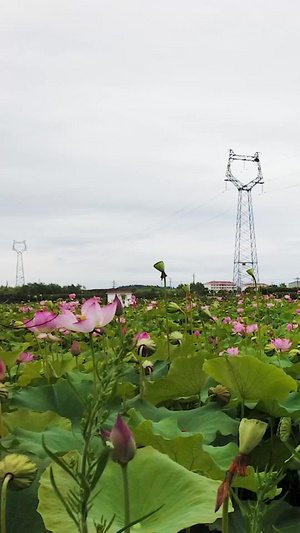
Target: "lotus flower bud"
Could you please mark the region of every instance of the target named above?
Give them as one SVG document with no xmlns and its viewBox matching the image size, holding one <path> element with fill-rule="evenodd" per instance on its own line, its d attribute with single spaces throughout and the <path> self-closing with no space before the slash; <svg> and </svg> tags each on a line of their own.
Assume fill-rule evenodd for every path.
<svg viewBox="0 0 300 533">
<path fill-rule="evenodd" d="M 6 372 L 6 366 L 4 362 L 3 362 L 1 358 L 0 361 L 0 381 L 1 381 L 5 378 Z"/>
<path fill-rule="evenodd" d="M 120 415 L 118 415 L 117 419 L 111 432 L 110 437 L 111 442 L 113 445 L 113 449 L 111 453 L 111 457 L 114 461 L 119 463 L 120 465 L 124 466 L 130 461 L 134 458 L 136 451 L 136 444 L 133 435 L 131 431 Z"/>
<path fill-rule="evenodd" d="M 161 279 L 165 279 L 167 276 L 165 270 L 165 266 L 163 261 L 159 261 L 153 265 L 155 269 L 157 269 L 160 273 L 161 271 Z"/>
<path fill-rule="evenodd" d="M 239 452 L 242 454 L 249 455 L 254 448 L 259 444 L 261 440 L 264 435 L 267 428 L 267 423 L 256 419 L 247 419 L 243 418 L 240 423 L 239 430 Z"/>
<path fill-rule="evenodd" d="M 117 304 L 115 316 L 121 316 L 123 314 L 124 308 L 122 302 L 118 296 L 116 295 L 114 299 L 114 302 L 117 302 Z"/>
<path fill-rule="evenodd" d="M 76 340 L 74 340 L 70 349 L 72 355 L 76 357 L 80 355 L 81 351 L 80 343 Z"/>
<path fill-rule="evenodd" d="M 12 454 L 6 456 L 0 463 L 0 480 L 2 483 L 6 476 L 10 474 L 12 477 L 9 483 L 9 488 L 16 491 L 24 489 L 30 486 L 33 482 L 36 476 L 37 470 L 36 466 L 27 456 L 23 455 L 16 454 Z"/>
<path fill-rule="evenodd" d="M 231 396 L 229 389 L 221 385 L 216 385 L 218 386 L 212 387 L 209 389 L 210 397 L 211 399 L 215 400 L 222 406 L 223 406 L 229 403 Z"/>
<path fill-rule="evenodd" d="M 183 291 L 187 294 L 189 294 L 191 291 L 190 285 L 189 284 L 187 285 L 182 286 Z"/>
<path fill-rule="evenodd" d="M 176 345 L 181 344 L 183 338 L 183 334 L 181 332 L 177 331 L 172 331 L 169 336 L 169 340 L 172 345 Z"/>
<path fill-rule="evenodd" d="M 174 302 L 170 302 L 167 307 L 167 311 L 170 313 L 181 312 L 181 308 Z"/>
<path fill-rule="evenodd" d="M 4 384 L 0 383 L 0 403 L 2 403 L 8 398 L 9 392 L 7 388 Z"/>
<path fill-rule="evenodd" d="M 208 310 L 204 309 L 198 309 L 198 311 L 199 317 L 202 322 L 209 322 L 213 320 L 212 316 Z"/>
</svg>

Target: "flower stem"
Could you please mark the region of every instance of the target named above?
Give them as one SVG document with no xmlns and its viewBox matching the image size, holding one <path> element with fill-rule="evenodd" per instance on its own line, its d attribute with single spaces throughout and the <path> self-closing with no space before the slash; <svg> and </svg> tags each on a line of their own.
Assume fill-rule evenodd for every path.
<svg viewBox="0 0 300 533">
<path fill-rule="evenodd" d="M 13 478 L 12 474 L 7 474 L 4 479 L 2 486 L 1 493 L 1 533 L 6 533 L 6 504 L 7 488 L 9 481 Z"/>
<path fill-rule="evenodd" d="M 228 504 L 229 498 L 227 497 L 224 502 L 223 504 L 222 513 L 222 533 L 228 533 L 229 529 L 228 528 Z"/>
<path fill-rule="evenodd" d="M 167 342 L 167 347 L 168 361 L 170 358 L 170 350 L 169 335 L 169 331 L 168 312 L 168 307 L 167 288 L 166 277 L 163 278 L 164 286 L 164 298 L 165 306 L 166 320 L 166 324 Z"/>
<path fill-rule="evenodd" d="M 92 356 L 93 369 L 94 385 L 94 391 L 95 399 L 97 396 L 97 383 L 98 379 L 97 374 L 97 362 L 96 360 L 94 346 L 92 333 L 89 334 L 90 340 L 90 344 Z"/>
<path fill-rule="evenodd" d="M 3 423 L 2 410 L 1 399 L 0 401 L 0 439 L 4 436 Z"/>
<path fill-rule="evenodd" d="M 125 526 L 131 523 L 130 522 L 130 510 L 129 493 L 128 472 L 127 468 L 128 466 L 126 463 L 125 465 L 121 465 L 123 478 L 124 496 L 124 521 L 125 533 L 130 533 L 130 528 Z"/>
<path fill-rule="evenodd" d="M 139 389 L 140 398 L 142 399 L 144 392 L 144 373 L 142 363 L 143 359 L 142 358 L 142 354 L 143 346 L 141 346 L 138 351 L 139 361 L 139 374 L 140 378 Z"/>
</svg>

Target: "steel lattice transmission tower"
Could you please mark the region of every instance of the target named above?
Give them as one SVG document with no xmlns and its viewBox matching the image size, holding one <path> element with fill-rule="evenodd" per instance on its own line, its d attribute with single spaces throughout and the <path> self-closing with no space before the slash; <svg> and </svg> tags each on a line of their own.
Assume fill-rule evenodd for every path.
<svg viewBox="0 0 300 533">
<path fill-rule="evenodd" d="M 235 249 L 234 256 L 233 281 L 238 291 L 241 290 L 245 282 L 249 281 L 249 275 L 245 272 L 251 267 L 258 282 L 259 279 L 257 251 L 256 246 L 252 199 L 251 191 L 256 184 L 264 184 L 259 157 L 258 151 L 253 156 L 241 155 L 237 155 L 230 148 L 225 180 L 233 183 L 238 190 L 238 200 L 236 224 Z M 246 184 L 244 184 L 232 175 L 231 165 L 233 161 L 241 161 L 253 163 L 257 168 L 257 176 L 251 181 Z"/>
<path fill-rule="evenodd" d="M 27 248 L 25 240 L 23 241 L 15 241 L 14 239 L 13 244 L 13 248 L 12 248 L 17 254 L 16 276 L 16 286 L 23 286 L 25 283 L 24 269 L 23 260 L 23 252 L 27 250 Z"/>
</svg>

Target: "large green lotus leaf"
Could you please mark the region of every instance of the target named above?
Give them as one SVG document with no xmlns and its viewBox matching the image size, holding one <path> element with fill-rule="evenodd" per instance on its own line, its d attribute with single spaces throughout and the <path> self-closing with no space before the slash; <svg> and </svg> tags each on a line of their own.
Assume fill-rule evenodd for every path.
<svg viewBox="0 0 300 533">
<path fill-rule="evenodd" d="M 268 465 L 276 470 L 280 470 L 283 466 L 286 460 L 288 460 L 291 456 L 291 454 L 285 443 L 280 440 L 278 436 L 274 435 L 273 439 L 269 439 L 261 442 L 261 444 L 252 451 L 249 458 L 249 463 L 256 469 L 263 471 L 266 467 Z"/>
<path fill-rule="evenodd" d="M 4 425 L 8 430 L 10 432 L 16 427 L 29 430 L 35 432 L 41 432 L 45 430 L 45 428 L 53 426 L 58 426 L 65 430 L 71 430 L 71 422 L 66 418 L 64 418 L 55 413 L 51 411 L 47 411 L 42 413 L 38 412 L 30 411 L 26 409 L 19 409 L 10 413 L 3 413 L 3 421 Z"/>
<path fill-rule="evenodd" d="M 200 348 L 198 342 L 194 336 L 187 336 L 189 337 L 184 337 L 182 341 L 179 345 L 175 345 L 171 346 L 170 355 L 171 361 L 178 357 L 187 357 L 193 355 L 201 354 L 204 362 L 205 357 L 207 359 L 211 358 L 211 353 L 201 348 L 201 353 Z"/>
<path fill-rule="evenodd" d="M 171 417 L 176 419 L 179 429 L 191 433 L 202 433 L 204 436 L 204 443 L 208 444 L 214 441 L 218 433 L 225 436 L 232 435 L 237 435 L 239 426 L 239 422 L 229 416 L 219 408 L 217 404 L 213 403 L 191 410 L 171 411 L 163 407 L 158 408 L 152 405 L 148 401 L 137 399 L 127 402 L 133 408 L 128 411 L 130 418 L 130 424 L 133 429 L 141 422 L 146 419 L 158 422 L 166 418 Z"/>
<path fill-rule="evenodd" d="M 59 427 L 48 427 L 45 432 L 37 432 L 15 427 L 9 435 L 1 439 L 0 447 L 11 453 L 15 453 L 26 454 L 31 453 L 42 459 L 46 458 L 47 454 L 44 449 L 42 443 L 42 438 L 44 434 L 47 447 L 54 453 L 63 454 L 73 449 L 82 450 L 82 443 L 79 436 L 70 431 L 66 431 Z"/>
<path fill-rule="evenodd" d="M 68 358 L 53 361 L 48 357 L 48 364 L 44 364 L 43 360 L 36 361 L 29 364 L 23 365 L 22 373 L 18 380 L 18 384 L 22 387 L 24 387 L 31 383 L 34 379 L 43 377 L 47 379 L 56 379 L 62 376 L 68 372 L 74 369 L 76 365 L 76 360 L 70 353 L 70 357 Z"/>
<path fill-rule="evenodd" d="M 37 387 L 28 387 L 12 393 L 12 397 L 10 403 L 10 408 L 24 408 L 41 412 L 50 410 L 55 412 L 61 416 L 68 418 L 72 421 L 78 421 L 82 418 L 83 412 L 83 406 L 75 393 L 66 380 L 52 385 L 45 385 Z M 82 381 L 73 383 L 80 395 L 86 398 L 93 390 L 93 383 L 83 378 Z"/>
<path fill-rule="evenodd" d="M 299 377 L 300 373 L 300 362 L 296 362 L 298 363 L 291 364 L 293 365 L 286 369 L 287 374 L 294 376 L 295 376 Z"/>
<path fill-rule="evenodd" d="M 19 346 L 15 349 L 11 351 L 7 351 L 1 350 L 0 353 L 0 357 L 8 368 L 10 368 L 15 365 L 17 360 L 19 356 L 22 352 L 26 351 L 30 344 L 28 343 L 23 343 L 18 345 Z"/>
<path fill-rule="evenodd" d="M 296 392 L 289 394 L 288 399 L 283 402 L 279 402 L 275 400 L 267 400 L 259 401 L 256 406 L 256 409 L 267 413 L 275 418 L 287 416 L 296 419 L 300 418 L 300 393 Z"/>
<path fill-rule="evenodd" d="M 207 376 L 202 369 L 204 358 L 203 353 L 191 356 L 175 358 L 170 367 L 168 375 L 166 377 L 153 382 L 146 382 L 145 391 L 145 399 L 156 405 L 166 400 L 184 397 L 189 397 L 195 395 L 199 395 L 205 383 Z"/>
<path fill-rule="evenodd" d="M 293 391 L 297 391 L 297 384 L 295 380 L 289 376 L 287 376 L 283 370 L 270 364 L 264 363 L 252 356 L 238 356 L 232 357 L 219 357 L 205 362 L 204 367 L 205 372 L 212 377 L 225 386 L 235 391 L 241 399 L 248 401 L 277 399 L 283 401 L 287 398 L 289 392 Z"/>
<path fill-rule="evenodd" d="M 7 508 L 6 513 L 7 517 L 6 524 L 6 533 L 47 533 L 47 530 L 44 525 L 41 516 L 36 510 L 38 503 L 38 498 L 37 493 L 39 486 L 39 477 L 49 463 L 48 458 L 45 462 L 38 464 L 38 473 L 32 485 L 26 489 L 17 491 L 8 490 L 7 497 Z M 34 456 L 32 461 L 36 462 L 36 458 Z"/>
<path fill-rule="evenodd" d="M 42 377 L 42 364 L 43 364 L 41 360 L 39 360 L 34 362 L 22 365 L 22 369 L 21 372 L 22 372 L 18 380 L 18 385 L 22 387 L 25 387 L 32 382 L 37 379 L 41 379 Z"/>
<path fill-rule="evenodd" d="M 179 431 L 176 420 L 170 417 L 158 422 L 154 422 L 146 420 L 138 425 L 133 432 L 138 446 L 145 446 L 149 445 L 161 452 L 167 454 L 170 458 L 191 471 L 197 471 L 203 473 L 213 479 L 222 479 L 224 473 L 229 467 L 232 461 L 238 452 L 238 446 L 232 442 L 223 447 L 215 447 L 209 446 L 203 447 L 203 434 L 193 434 Z"/>
<path fill-rule="evenodd" d="M 212 523 L 221 515 L 221 511 L 215 514 L 214 509 L 217 489 L 220 483 L 189 471 L 172 460 L 166 455 L 162 454 L 150 447 L 146 447 L 138 451 L 133 461 L 128 466 L 131 515 L 131 521 L 139 519 L 163 505 L 163 507 L 151 516 L 134 527 L 132 531 L 136 530 L 140 533 L 176 533 L 183 529 L 198 523 Z M 89 514 L 89 525 L 92 532 L 94 520 L 100 522 L 101 516 L 109 522 L 115 514 L 115 519 L 109 531 L 115 533 L 124 526 L 124 499 L 121 467 L 116 463 L 110 460 L 95 490 L 94 504 Z M 39 505 L 38 510 L 42 516 L 47 529 L 54 533 L 74 533 L 75 527 L 52 488 L 50 481 L 48 468 L 42 476 L 39 492 Z M 74 486 L 72 481 L 62 469 L 55 464 L 52 464 L 55 480 L 64 497 Z M 74 458 L 74 452 L 67 456 Z"/>
</svg>

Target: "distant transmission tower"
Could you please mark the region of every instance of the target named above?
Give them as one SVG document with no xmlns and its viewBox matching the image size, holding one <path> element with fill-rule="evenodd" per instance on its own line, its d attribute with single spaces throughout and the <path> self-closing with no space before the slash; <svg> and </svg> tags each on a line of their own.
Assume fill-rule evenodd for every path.
<svg viewBox="0 0 300 533">
<path fill-rule="evenodd" d="M 24 241 L 15 241 L 14 239 L 13 244 L 13 248 L 12 248 L 17 254 L 16 276 L 16 281 L 15 285 L 18 286 L 23 286 L 25 283 L 24 269 L 23 260 L 23 252 L 27 250 L 25 239 Z"/>
<path fill-rule="evenodd" d="M 225 181 L 232 182 L 238 190 L 238 200 L 236 226 L 235 247 L 234 257 L 233 280 L 237 290 L 241 290 L 243 286 L 250 279 L 246 271 L 251 267 L 258 282 L 259 279 L 257 251 L 256 246 L 252 200 L 252 196 L 251 191 L 256 184 L 264 184 L 259 157 L 258 151 L 253 156 L 241 155 L 237 155 L 230 149 Z M 238 179 L 233 176 L 231 169 L 231 163 L 234 161 L 241 161 L 254 163 L 257 167 L 257 176 L 253 180 L 246 184 L 241 183 Z"/>
</svg>

